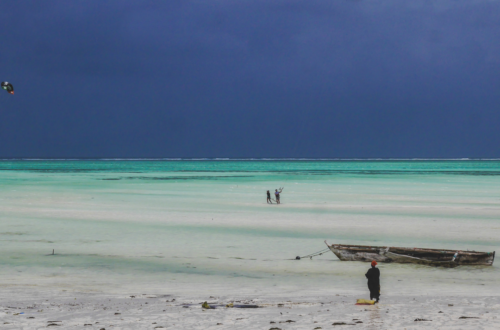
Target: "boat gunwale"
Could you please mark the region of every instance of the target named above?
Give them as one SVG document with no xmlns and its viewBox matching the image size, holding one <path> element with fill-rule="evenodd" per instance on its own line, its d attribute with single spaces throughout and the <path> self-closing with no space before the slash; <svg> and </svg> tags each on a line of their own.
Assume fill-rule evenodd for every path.
<svg viewBox="0 0 500 330">
<path fill-rule="evenodd" d="M 391 254 L 396 256 L 404 258 L 408 258 L 417 260 L 422 261 L 425 263 L 432 264 L 443 264 L 456 265 L 458 266 L 459 264 L 451 260 L 447 261 L 442 261 L 430 260 L 423 258 L 411 256 L 403 254 L 393 253 L 395 252 L 388 251 L 387 254 Z"/>
</svg>

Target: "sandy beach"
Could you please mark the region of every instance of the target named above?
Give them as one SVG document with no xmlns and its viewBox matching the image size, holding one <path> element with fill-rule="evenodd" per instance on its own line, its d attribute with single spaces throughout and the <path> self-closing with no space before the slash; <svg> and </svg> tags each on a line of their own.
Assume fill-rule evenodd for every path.
<svg viewBox="0 0 500 330">
<path fill-rule="evenodd" d="M 392 296 L 384 296 L 380 304 L 372 306 L 363 306 L 355 305 L 357 296 L 335 294 L 317 297 L 292 296 L 286 297 L 267 297 L 263 299 L 253 296 L 212 296 L 184 297 L 175 295 L 138 293 L 127 295 L 113 295 L 65 291 L 53 292 L 21 289 L 10 290 L 2 289 L 0 313 L 3 329 L 40 329 L 53 326 L 68 329 L 264 329 L 342 329 L 346 328 L 369 329 L 499 329 L 500 297 L 494 297 Z M 229 308 L 224 306 L 230 303 L 259 305 L 259 308 Z M 200 306 L 205 300 L 217 309 L 204 309 Z"/>
</svg>

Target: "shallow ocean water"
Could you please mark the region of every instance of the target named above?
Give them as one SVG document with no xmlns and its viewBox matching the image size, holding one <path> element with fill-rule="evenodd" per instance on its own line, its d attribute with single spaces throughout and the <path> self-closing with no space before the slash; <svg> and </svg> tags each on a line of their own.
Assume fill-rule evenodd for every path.
<svg viewBox="0 0 500 330">
<path fill-rule="evenodd" d="M 340 262 L 330 251 L 314 259 L 292 260 L 327 247 L 323 241 L 358 244 L 442 248 L 462 250 L 494 251 L 500 248 L 500 161 L 414 161 L 200 160 L 58 160 L 0 161 L 0 287 L 14 286 L 123 293 L 133 292 L 203 294 L 240 293 L 260 295 L 270 295 L 366 292 L 365 274 L 369 264 L 359 262 Z M 411 265 L 381 264 L 383 294 L 428 294 L 495 295 L 500 294 L 500 273 L 497 260 L 492 267 L 462 267 L 447 269 Z M 284 187 L 281 205 L 266 205 L 265 191 Z"/>
</svg>

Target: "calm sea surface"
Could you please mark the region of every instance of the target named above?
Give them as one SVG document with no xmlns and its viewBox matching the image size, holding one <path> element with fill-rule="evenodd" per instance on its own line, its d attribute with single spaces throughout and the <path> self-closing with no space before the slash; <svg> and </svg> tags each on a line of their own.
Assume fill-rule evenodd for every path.
<svg viewBox="0 0 500 330">
<path fill-rule="evenodd" d="M 127 293 L 131 292 L 204 294 L 239 293 L 269 295 L 365 292 L 367 263 L 341 262 L 330 252 L 313 259 L 290 260 L 325 248 L 324 240 L 337 243 L 442 248 L 462 250 L 500 251 L 500 161 L 424 161 L 190 160 L 87 160 L 51 161 L 27 160 L 0 162 L 0 287 L 29 286 L 42 289 L 61 289 Z M 500 295 L 500 272 L 498 259 L 492 267 L 460 267 L 453 269 L 432 268 L 424 266 L 389 264 L 381 265 L 383 294 L 451 294 Z M 266 191 L 284 187 L 281 205 L 266 204 Z"/>
</svg>

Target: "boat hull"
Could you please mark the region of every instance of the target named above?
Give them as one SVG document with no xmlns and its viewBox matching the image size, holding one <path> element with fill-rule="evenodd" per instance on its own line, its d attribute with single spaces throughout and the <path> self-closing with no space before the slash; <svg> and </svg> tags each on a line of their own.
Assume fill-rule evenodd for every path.
<svg viewBox="0 0 500 330">
<path fill-rule="evenodd" d="M 361 246 L 357 245 L 329 244 L 325 241 L 325 243 L 332 252 L 342 261 L 355 261 L 370 262 L 374 260 L 381 262 L 409 263 L 433 266 L 447 267 L 450 268 L 462 265 L 477 266 L 492 266 L 496 252 L 455 251 L 450 250 L 406 248 L 379 246 Z"/>
<path fill-rule="evenodd" d="M 331 251 L 342 261 L 357 261 L 370 262 L 375 259 L 378 262 L 390 262 L 387 257 L 381 254 L 378 250 L 370 251 L 355 251 L 348 249 L 341 249 L 334 246 L 328 246 Z"/>
</svg>

